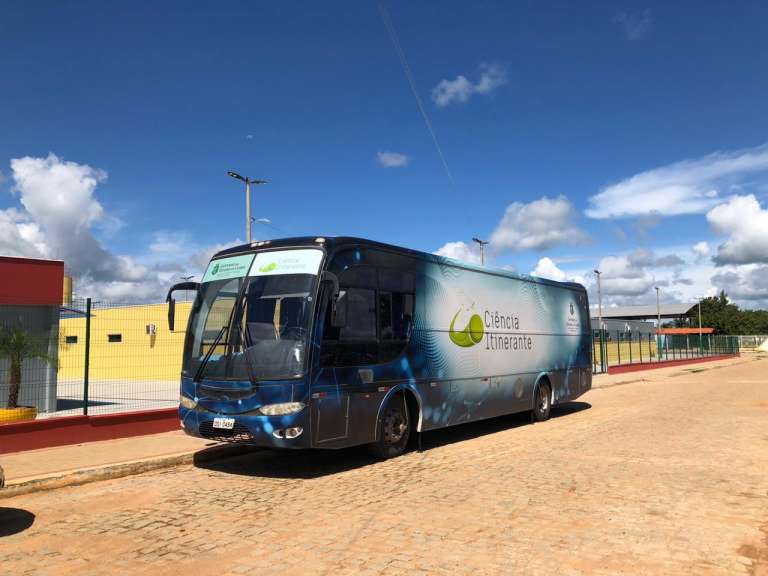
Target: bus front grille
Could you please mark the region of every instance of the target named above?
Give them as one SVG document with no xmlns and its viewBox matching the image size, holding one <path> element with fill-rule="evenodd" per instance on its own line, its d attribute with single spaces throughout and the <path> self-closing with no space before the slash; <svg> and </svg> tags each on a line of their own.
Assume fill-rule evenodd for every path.
<svg viewBox="0 0 768 576">
<path fill-rule="evenodd" d="M 225 429 L 213 428 L 213 421 L 210 420 L 200 423 L 199 430 L 201 436 L 214 440 L 224 442 L 229 442 L 248 441 L 253 439 L 253 436 L 246 427 L 236 422 L 233 429 Z"/>
</svg>

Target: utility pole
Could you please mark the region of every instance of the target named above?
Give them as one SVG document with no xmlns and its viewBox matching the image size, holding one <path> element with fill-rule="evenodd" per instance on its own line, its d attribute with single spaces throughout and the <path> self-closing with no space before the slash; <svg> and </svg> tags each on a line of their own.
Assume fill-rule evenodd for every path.
<svg viewBox="0 0 768 576">
<path fill-rule="evenodd" d="M 699 343 L 700 355 L 703 355 L 702 332 L 702 327 L 701 304 L 701 297 L 697 298 L 698 302 L 698 313 L 699 335 Z"/>
<path fill-rule="evenodd" d="M 246 243 L 250 244 L 252 237 L 251 231 L 253 219 L 251 215 L 251 202 L 250 185 L 254 184 L 258 185 L 267 183 L 267 180 L 252 179 L 248 177 L 244 177 L 232 171 L 228 171 L 228 175 L 233 178 L 243 181 L 245 184 L 246 204 L 245 202 L 246 216 Z"/>
<path fill-rule="evenodd" d="M 594 272 L 597 278 L 598 296 L 598 313 L 599 335 L 599 340 L 601 356 L 601 368 L 605 369 L 607 362 L 605 356 L 604 342 L 603 335 L 602 312 L 601 287 L 601 272 L 595 268 Z"/>
<path fill-rule="evenodd" d="M 657 348 L 657 358 L 660 360 L 658 352 L 660 348 L 660 332 L 661 328 L 660 319 L 660 288 L 657 286 L 655 286 L 657 305 L 657 336 L 656 340 Z"/>
<path fill-rule="evenodd" d="M 598 314 L 599 328 L 602 336 L 602 315 L 601 292 L 601 272 L 595 268 L 594 272 L 597 278 L 598 296 Z"/>
<path fill-rule="evenodd" d="M 480 239 L 476 237 L 473 237 L 472 240 L 478 244 L 479 244 L 480 248 L 481 265 L 484 265 L 484 246 L 490 243 L 488 242 L 490 241 L 485 241 Z"/>
</svg>

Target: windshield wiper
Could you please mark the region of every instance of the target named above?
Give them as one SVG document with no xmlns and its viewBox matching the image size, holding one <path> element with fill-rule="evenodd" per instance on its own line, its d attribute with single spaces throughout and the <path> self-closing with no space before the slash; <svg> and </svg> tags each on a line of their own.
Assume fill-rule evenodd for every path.
<svg viewBox="0 0 768 576">
<path fill-rule="evenodd" d="M 226 324 L 219 331 L 211 346 L 205 355 L 199 366 L 193 379 L 193 383 L 198 383 L 204 371 L 205 367 L 210 359 L 212 355 L 214 350 L 219 343 L 223 335 L 229 328 Z"/>
</svg>

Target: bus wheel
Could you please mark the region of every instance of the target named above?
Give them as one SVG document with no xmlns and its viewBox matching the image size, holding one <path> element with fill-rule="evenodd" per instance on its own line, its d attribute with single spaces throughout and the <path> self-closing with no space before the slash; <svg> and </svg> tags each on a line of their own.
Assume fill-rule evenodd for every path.
<svg viewBox="0 0 768 576">
<path fill-rule="evenodd" d="M 371 451 L 377 458 L 386 459 L 401 455 L 406 449 L 410 436 L 411 429 L 406 401 L 403 395 L 398 394 L 390 399 L 384 409 L 379 423 L 378 440 L 369 446 Z"/>
<path fill-rule="evenodd" d="M 532 412 L 533 421 L 538 422 L 545 421 L 550 418 L 551 410 L 551 388 L 549 382 L 544 380 L 540 382 L 536 389 L 534 410 Z"/>
</svg>

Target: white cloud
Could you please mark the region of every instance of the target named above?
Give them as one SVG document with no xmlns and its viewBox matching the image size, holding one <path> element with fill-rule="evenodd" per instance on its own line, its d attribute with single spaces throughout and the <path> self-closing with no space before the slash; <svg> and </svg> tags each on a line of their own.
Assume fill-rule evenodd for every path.
<svg viewBox="0 0 768 576">
<path fill-rule="evenodd" d="M 44 158 L 25 157 L 11 160 L 13 191 L 24 209 L 11 208 L 0 211 L 0 254 L 18 256 L 60 259 L 64 261 L 67 272 L 75 277 L 75 288 L 78 294 L 113 300 L 160 300 L 180 273 L 199 273 L 208 262 L 202 258 L 216 250 L 191 243 L 187 234 L 167 231 L 156 232 L 146 254 L 132 256 L 116 254 L 108 250 L 94 234 L 93 229 L 110 232 L 123 222 L 106 213 L 95 195 L 96 187 L 107 180 L 107 173 L 87 165 L 63 160 L 52 153 Z"/>
<path fill-rule="evenodd" d="M 437 250 L 434 254 L 451 258 L 458 260 L 475 264 L 480 264 L 480 257 L 479 250 L 472 247 L 461 241 L 447 243 Z"/>
<path fill-rule="evenodd" d="M 696 257 L 696 258 L 700 260 L 706 258 L 710 255 L 711 251 L 709 244 L 705 241 L 701 241 L 692 246 L 692 251 Z"/>
<path fill-rule="evenodd" d="M 568 279 L 568 275 L 555 264 L 555 262 L 548 257 L 544 257 L 539 260 L 535 269 L 529 273 L 533 276 L 540 277 L 562 282 L 566 281 Z"/>
<path fill-rule="evenodd" d="M 715 207 L 707 213 L 707 219 L 715 233 L 721 235 L 729 235 L 728 239 L 718 247 L 714 260 L 717 265 L 732 264 L 768 263 L 768 209 L 762 209 L 756 197 L 752 194 L 745 196 L 734 196 L 728 202 Z"/>
<path fill-rule="evenodd" d="M 767 301 L 763 304 L 768 303 L 768 266 L 749 265 L 728 271 L 722 271 L 712 276 L 712 283 L 718 290 L 724 290 L 732 300 L 740 301 Z"/>
<path fill-rule="evenodd" d="M 651 27 L 652 21 L 650 11 L 646 9 L 641 13 L 633 13 L 621 12 L 616 15 L 613 20 L 615 23 L 620 24 L 628 40 L 638 40 L 646 36 Z"/>
<path fill-rule="evenodd" d="M 768 145 L 755 148 L 723 153 L 715 153 L 699 159 L 681 161 L 670 165 L 642 172 L 620 182 L 606 187 L 589 199 L 590 207 L 584 212 L 589 218 L 603 219 L 617 217 L 632 217 L 656 214 L 666 216 L 705 212 L 723 201 L 720 196 L 722 192 L 729 192 L 749 175 L 768 171 Z"/>
<path fill-rule="evenodd" d="M 459 75 L 453 80 L 442 79 L 432 90 L 432 100 L 439 107 L 444 107 L 454 103 L 462 103 L 468 101 L 474 94 L 488 94 L 507 82 L 506 70 L 498 65 L 480 65 L 480 77 L 476 83 L 472 83 L 464 75 Z"/>
<path fill-rule="evenodd" d="M 600 261 L 597 268 L 601 273 L 601 287 L 604 295 L 630 297 L 647 296 L 656 284 L 669 283 L 669 281 L 657 279 L 662 269 L 679 266 L 685 263 L 679 257 L 673 254 L 657 257 L 653 251 L 639 249 L 624 255 L 603 257 Z"/>
<path fill-rule="evenodd" d="M 549 198 L 545 196 L 529 203 L 514 202 L 507 207 L 503 217 L 490 237 L 491 248 L 497 252 L 508 250 L 516 251 L 527 250 L 541 250 L 564 244 L 577 244 L 587 242 L 588 236 L 571 222 L 575 212 L 570 202 L 563 196 Z"/>
<path fill-rule="evenodd" d="M 377 160 L 380 165 L 386 168 L 399 167 L 406 166 L 409 162 L 409 158 L 405 154 L 389 151 L 379 151 L 377 154 Z"/>
</svg>

